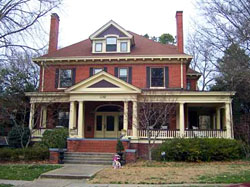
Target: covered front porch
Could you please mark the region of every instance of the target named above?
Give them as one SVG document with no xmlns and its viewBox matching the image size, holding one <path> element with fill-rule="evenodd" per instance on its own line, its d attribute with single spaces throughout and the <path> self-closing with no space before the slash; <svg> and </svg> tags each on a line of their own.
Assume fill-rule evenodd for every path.
<svg viewBox="0 0 250 187">
<path fill-rule="evenodd" d="M 54 100 L 54 103 L 42 103 L 44 102 L 31 103 L 31 108 L 35 109 L 40 107 L 40 116 L 39 125 L 34 126 L 34 115 L 36 113 L 31 110 L 31 114 L 30 127 L 34 133 L 33 134 L 34 137 L 41 137 L 43 133 L 46 129 L 52 129 L 58 126 L 63 126 L 69 129 L 70 138 L 77 139 L 97 138 L 98 139 L 115 139 L 124 135 L 124 138 L 137 139 L 142 140 L 148 137 L 146 130 L 140 128 L 138 117 L 138 104 L 140 101 L 140 97 L 137 101 L 69 101 L 64 103 L 60 103 L 61 109 L 58 110 L 59 101 Z M 202 103 L 185 103 L 176 101 L 175 114 L 170 117 L 168 124 L 160 129 L 151 129 L 152 137 L 156 137 L 161 140 L 172 138 L 216 137 L 217 138 L 233 138 L 231 108 L 231 103 Z M 53 113 L 56 117 L 53 118 Z"/>
<path fill-rule="evenodd" d="M 171 103 L 175 105 L 173 113 L 169 118 L 167 123 L 159 129 L 151 129 L 152 137 L 162 140 L 172 138 L 216 137 L 217 138 L 233 138 L 233 131 L 231 97 L 234 93 L 228 92 L 212 92 L 157 90 L 142 90 L 111 75 L 105 72 L 101 72 L 61 92 L 57 92 L 49 93 L 45 92 L 33 93 L 28 93 L 25 95 L 30 96 L 31 100 L 30 121 L 29 126 L 33 133 L 33 136 L 41 137 L 44 131 L 55 127 L 59 124 L 66 124 L 61 126 L 66 126 L 69 130 L 69 134 L 70 138 L 77 139 L 97 138 L 106 139 L 118 139 L 122 134 L 124 139 L 130 139 L 134 141 L 144 141 L 148 136 L 147 131 L 141 128 L 138 116 L 138 105 L 143 102 L 168 104 Z M 54 106 L 62 104 L 63 102 L 64 107 L 63 111 Z M 39 121 L 39 125 L 34 125 L 34 121 Z M 37 112 L 40 117 L 34 117 Z M 53 113 L 56 117 L 52 120 Z"/>
</svg>

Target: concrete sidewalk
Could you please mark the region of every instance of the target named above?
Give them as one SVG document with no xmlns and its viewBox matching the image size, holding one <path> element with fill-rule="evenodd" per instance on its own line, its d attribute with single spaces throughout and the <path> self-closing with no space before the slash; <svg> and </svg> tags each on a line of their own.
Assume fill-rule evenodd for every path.
<svg viewBox="0 0 250 187">
<path fill-rule="evenodd" d="M 154 187 L 202 187 L 213 187 L 230 186 L 230 184 L 174 184 L 154 185 L 149 185 L 129 184 L 86 184 L 84 179 L 80 180 L 54 179 L 38 179 L 34 181 L 24 181 L 4 180 L 0 180 L 0 184 L 12 184 L 16 186 L 23 187 Z"/>
<path fill-rule="evenodd" d="M 74 164 L 64 164 L 63 167 L 58 169 L 47 172 L 41 175 L 40 178 L 44 178 L 63 179 L 84 179 L 89 178 L 93 176 L 99 171 L 107 167 L 111 167 L 112 166 L 96 165 L 92 165 Z"/>
</svg>

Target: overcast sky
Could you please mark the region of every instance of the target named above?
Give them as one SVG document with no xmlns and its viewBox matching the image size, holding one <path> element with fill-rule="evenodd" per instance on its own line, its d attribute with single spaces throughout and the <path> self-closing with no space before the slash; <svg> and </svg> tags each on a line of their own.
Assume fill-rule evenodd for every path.
<svg viewBox="0 0 250 187">
<path fill-rule="evenodd" d="M 59 45 L 61 48 L 88 38 L 93 33 L 110 20 L 113 20 L 126 29 L 142 35 L 147 33 L 151 36 L 159 36 L 163 33 L 169 33 L 176 37 L 176 22 L 175 15 L 176 11 L 181 10 L 183 11 L 184 30 L 184 35 L 185 39 L 190 29 L 190 19 L 195 15 L 194 0 L 65 0 L 61 11 L 56 11 L 60 17 L 60 22 Z M 49 33 L 49 22 L 46 22 L 45 28 Z M 49 17 L 46 19 L 49 21 Z"/>
</svg>

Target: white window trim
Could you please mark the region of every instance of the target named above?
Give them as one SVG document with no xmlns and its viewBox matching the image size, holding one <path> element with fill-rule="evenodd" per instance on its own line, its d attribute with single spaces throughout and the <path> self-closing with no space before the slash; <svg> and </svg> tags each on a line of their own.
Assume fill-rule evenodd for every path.
<svg viewBox="0 0 250 187">
<path fill-rule="evenodd" d="M 93 68 L 93 75 L 95 75 L 105 70 L 104 69 L 104 68 Z M 97 73 L 95 73 L 95 70 L 97 69 L 101 69 L 101 71 Z"/>
<path fill-rule="evenodd" d="M 115 36 L 111 35 L 107 35 L 105 38 L 105 50 L 106 48 L 105 52 L 108 53 L 117 53 L 118 51 L 118 41 L 119 35 L 118 38 L 115 34 Z M 110 38 L 116 38 L 116 46 L 116 50 L 114 51 L 107 51 L 107 45 L 115 45 L 115 44 L 107 44 L 107 39 Z"/>
<path fill-rule="evenodd" d="M 95 52 L 99 52 L 99 53 L 103 51 L 103 44 L 101 43 L 95 43 Z M 96 46 L 98 45 L 101 45 L 101 50 L 99 51 L 96 50 Z"/>
<path fill-rule="evenodd" d="M 150 84 L 150 88 L 157 89 L 165 89 L 166 88 L 165 85 L 165 68 L 163 67 L 150 67 Z M 152 78 L 151 80 L 152 73 L 152 69 L 157 69 L 155 68 L 159 68 L 163 69 L 163 87 L 153 87 L 151 86 L 152 84 L 151 82 Z"/>
<path fill-rule="evenodd" d="M 125 82 L 128 82 L 129 75 L 128 68 L 126 67 L 121 67 L 119 68 L 118 69 L 118 78 L 120 78 L 120 69 L 126 69 L 127 71 L 127 81 Z"/>
<path fill-rule="evenodd" d="M 127 52 L 128 50 L 128 42 L 120 42 L 120 52 Z M 126 43 L 124 44 L 126 44 L 126 50 L 124 51 L 122 51 L 122 44 Z"/>
<path fill-rule="evenodd" d="M 61 82 L 60 78 L 61 76 L 60 73 L 61 75 L 61 70 L 70 70 L 71 72 L 71 80 L 73 78 L 72 75 L 73 77 L 72 69 L 59 69 L 58 82 L 58 88 L 56 89 L 61 90 L 63 90 L 69 88 L 67 87 L 60 87 L 61 85 L 60 80 Z M 72 86 L 73 86 L 73 85 L 72 84 Z"/>
</svg>

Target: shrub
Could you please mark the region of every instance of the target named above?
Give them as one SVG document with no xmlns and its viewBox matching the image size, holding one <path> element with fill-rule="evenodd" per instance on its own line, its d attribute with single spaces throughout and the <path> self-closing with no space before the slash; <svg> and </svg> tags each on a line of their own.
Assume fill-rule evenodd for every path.
<svg viewBox="0 0 250 187">
<path fill-rule="evenodd" d="M 0 150 L 0 160 L 3 161 L 27 161 L 34 160 L 38 161 L 41 160 L 45 160 L 49 158 L 49 152 L 48 148 L 23 148 L 25 149 L 17 148 L 18 149 L 10 148 L 3 148 L 1 149 Z"/>
<path fill-rule="evenodd" d="M 11 130 L 8 135 L 8 142 L 10 147 L 17 148 L 25 147 L 28 142 L 30 138 L 30 131 L 28 127 L 14 126 Z"/>
<path fill-rule="evenodd" d="M 46 130 L 43 135 L 41 144 L 42 144 L 50 148 L 66 148 L 67 144 L 68 133 L 68 129 L 64 128 L 55 128 L 57 129 L 50 130 Z"/>
<path fill-rule="evenodd" d="M 160 161 L 161 159 L 161 152 L 165 152 L 166 154 L 165 160 L 170 161 L 220 161 L 229 160 L 242 159 L 244 155 L 242 148 L 242 142 L 235 140 L 229 139 L 207 138 L 194 138 L 192 139 L 176 139 L 168 140 L 153 150 L 153 159 Z"/>
</svg>

